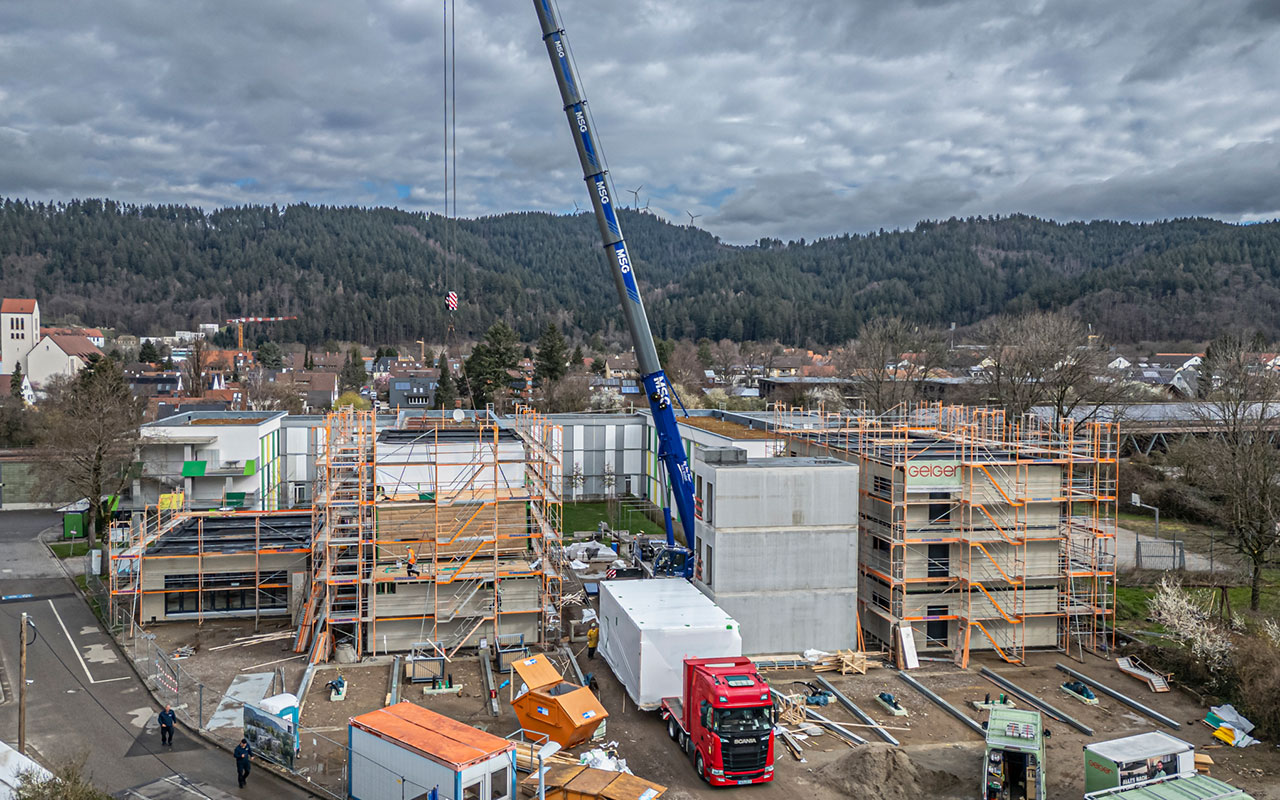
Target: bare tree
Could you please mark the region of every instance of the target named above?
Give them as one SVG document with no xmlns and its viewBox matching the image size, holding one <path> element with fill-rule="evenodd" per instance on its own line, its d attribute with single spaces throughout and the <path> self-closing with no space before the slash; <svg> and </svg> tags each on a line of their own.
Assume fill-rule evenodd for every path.
<svg viewBox="0 0 1280 800">
<path fill-rule="evenodd" d="M 261 367 L 250 369 L 242 381 L 246 409 L 253 411 L 285 411 L 291 414 L 302 414 L 304 410 L 303 399 L 296 385 L 291 380 L 279 381 L 268 380 L 269 372 Z"/>
<path fill-rule="evenodd" d="M 1132 388 L 1106 373 L 1107 354 L 1096 337 L 1090 335 L 1085 325 L 1065 312 L 1037 312 L 1020 316 L 1004 316 L 993 319 L 979 327 L 979 336 L 988 346 L 989 365 L 980 376 L 989 401 L 1005 408 L 1011 418 L 1021 417 L 1038 405 L 1052 406 L 1056 419 L 1072 418 L 1078 426 L 1094 419 L 1102 407 L 1124 403 L 1132 397 Z"/>
<path fill-rule="evenodd" d="M 1273 440 L 1280 425 L 1280 381 L 1274 371 L 1263 368 L 1253 356 L 1265 344 L 1256 338 L 1228 334 L 1214 340 L 1207 349 L 1203 365 L 1205 374 L 1213 376 L 1215 385 L 1199 408 L 1203 421 L 1211 425 L 1214 435 L 1191 440 L 1174 454 L 1188 483 L 1204 492 L 1211 501 L 1227 547 L 1240 554 L 1251 566 L 1251 610 L 1259 610 L 1263 569 L 1277 561 L 1277 546 L 1280 542 L 1280 451 Z"/>
<path fill-rule="evenodd" d="M 838 374 L 851 380 L 854 394 L 873 412 L 882 413 L 900 404 L 917 401 L 923 398 L 926 378 L 942 364 L 945 352 L 943 335 L 939 331 L 912 325 L 897 316 L 871 321 L 863 326 L 857 339 L 848 343 L 833 359 Z"/>
<path fill-rule="evenodd" d="M 571 374 L 556 380 L 546 380 L 541 387 L 541 409 L 546 413 L 580 412 L 588 410 L 591 400 L 590 377 L 579 374 Z"/>
<path fill-rule="evenodd" d="M 203 338 L 196 338 L 190 342 L 188 358 L 182 364 L 183 374 L 188 395 L 196 398 L 203 397 L 205 389 L 205 378 L 209 368 L 208 348 Z"/>
<path fill-rule="evenodd" d="M 93 549 L 109 521 L 110 509 L 103 497 L 119 496 L 131 479 L 130 471 L 140 439 L 139 426 L 142 419 L 142 402 L 133 397 L 118 363 L 108 357 L 97 360 L 73 378 L 56 380 L 47 389 L 47 399 L 43 401 L 38 442 L 39 474 L 51 495 L 84 497 L 89 505 L 89 546 Z M 101 562 L 105 574 L 106 558 Z"/>
</svg>

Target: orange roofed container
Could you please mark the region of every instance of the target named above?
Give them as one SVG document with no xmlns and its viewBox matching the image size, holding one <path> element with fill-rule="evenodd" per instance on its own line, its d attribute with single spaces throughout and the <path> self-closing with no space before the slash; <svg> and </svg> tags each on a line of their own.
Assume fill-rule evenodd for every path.
<svg viewBox="0 0 1280 800">
<path fill-rule="evenodd" d="M 512 665 L 527 687 L 511 704 L 523 729 L 545 734 L 566 749 L 587 741 L 608 714 L 590 689 L 567 682 L 544 655 L 539 654 L 530 658 L 516 660 Z"/>
<path fill-rule="evenodd" d="M 352 718 L 349 724 L 348 765 L 348 796 L 356 800 L 397 797 L 407 789 L 406 797 L 424 796 L 430 789 L 439 788 L 441 797 L 514 800 L 516 781 L 515 748 L 512 742 L 408 702 L 402 702 Z"/>
</svg>

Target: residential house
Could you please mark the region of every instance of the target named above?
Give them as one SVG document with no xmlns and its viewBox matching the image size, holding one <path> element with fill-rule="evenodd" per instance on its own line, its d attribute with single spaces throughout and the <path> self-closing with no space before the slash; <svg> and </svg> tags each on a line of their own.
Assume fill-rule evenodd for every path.
<svg viewBox="0 0 1280 800">
<path fill-rule="evenodd" d="M 1134 367 L 1124 371 L 1124 381 L 1149 387 L 1153 392 L 1175 399 L 1189 399 L 1195 397 L 1199 379 L 1198 372 L 1193 368 L 1184 369 L 1160 366 L 1143 362 Z"/>
<path fill-rule="evenodd" d="M 1122 355 L 1117 355 L 1105 365 L 1108 370 L 1119 371 L 1128 370 L 1134 363 Z"/>
<path fill-rule="evenodd" d="M 37 299 L 5 298 L 0 305 L 0 329 L 3 337 L 0 341 L 0 372 L 11 375 L 16 365 L 21 364 L 26 369 L 26 357 L 40 340 L 40 311 Z"/>
<path fill-rule="evenodd" d="M 303 371 L 279 372 L 272 376 L 271 380 L 280 384 L 290 384 L 302 397 L 305 409 L 309 411 L 317 411 L 331 409 L 339 397 L 338 374 L 331 372 L 301 370 Z"/>
<path fill-rule="evenodd" d="M 73 376 L 86 366 L 93 356 L 103 357 L 102 351 L 87 339 L 77 336 L 52 335 L 43 337 L 40 341 L 25 357 L 27 373 L 35 387 L 39 388 L 58 375 Z"/>
<path fill-rule="evenodd" d="M 281 490 L 282 470 L 281 424 L 286 412 L 193 411 L 146 423 L 140 429 L 142 440 L 139 450 L 140 469 L 133 483 L 128 505 L 132 511 L 157 504 L 160 495 L 181 490 L 185 507 L 195 509 L 234 508 L 274 510 L 282 506 Z"/>
<path fill-rule="evenodd" d="M 434 396 L 438 386 L 438 377 L 431 377 L 423 375 L 391 377 L 389 384 L 389 396 L 388 403 L 391 409 L 396 410 L 412 408 L 431 408 L 434 404 Z M 437 370 L 430 370 L 438 374 Z"/>
<path fill-rule="evenodd" d="M 612 379 L 631 378 L 639 377 L 637 361 L 633 351 L 621 354 L 608 356 L 606 360 L 604 377 Z"/>
<path fill-rule="evenodd" d="M 22 374 L 22 381 L 16 388 L 13 384 L 13 375 L 0 374 L 0 397 L 19 397 L 28 405 L 35 403 L 36 397 L 30 379 L 26 374 Z"/>
<path fill-rule="evenodd" d="M 87 339 L 99 348 L 105 347 L 105 337 L 102 331 L 97 328 L 69 327 L 42 327 L 40 330 L 42 336 L 49 335 L 76 336 L 81 336 Z"/>
<path fill-rule="evenodd" d="M 147 369 L 139 369 L 135 367 L 147 365 L 131 365 L 125 369 L 125 375 L 131 390 L 136 397 L 172 397 L 181 393 L 184 389 L 182 374 L 179 370 L 158 371 Z"/>
</svg>

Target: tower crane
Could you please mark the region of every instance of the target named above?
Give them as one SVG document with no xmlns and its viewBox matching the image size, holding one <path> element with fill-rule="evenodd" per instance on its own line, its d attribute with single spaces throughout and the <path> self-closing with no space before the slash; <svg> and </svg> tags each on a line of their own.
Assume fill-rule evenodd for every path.
<svg viewBox="0 0 1280 800">
<path fill-rule="evenodd" d="M 226 320 L 227 325 L 236 325 L 237 329 L 237 350 L 244 350 L 244 323 L 250 323 L 298 320 L 298 316 L 257 316 L 255 317 L 247 317 L 235 318 Z"/>
<path fill-rule="evenodd" d="M 662 368 L 637 284 L 634 265 L 629 255 L 615 210 L 613 189 L 570 55 L 567 39 L 555 10 L 553 0 L 533 0 L 544 42 L 554 71 L 565 113 L 572 133 L 609 264 L 635 350 L 639 370 L 658 436 L 658 456 L 665 466 L 671 494 L 674 498 L 689 551 L 680 570 L 685 577 L 692 577 L 694 557 L 696 553 L 694 482 L 678 427 L 673 404 L 678 401 Z M 669 502 L 664 506 L 668 551 L 676 551 Z"/>
</svg>

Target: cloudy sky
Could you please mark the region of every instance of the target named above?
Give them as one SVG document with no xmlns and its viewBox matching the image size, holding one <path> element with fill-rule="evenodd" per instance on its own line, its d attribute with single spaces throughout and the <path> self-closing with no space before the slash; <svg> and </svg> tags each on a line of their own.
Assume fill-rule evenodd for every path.
<svg viewBox="0 0 1280 800">
<path fill-rule="evenodd" d="M 1280 215 L 1280 0 L 867 0 L 559 0 L 619 195 L 642 184 L 639 203 L 679 223 L 698 213 L 697 224 L 734 243 L 768 236 L 788 239 L 911 226 L 923 217 L 1024 212 L 1060 219 L 1155 219 L 1196 214 L 1246 222 Z M 443 209 L 442 0 L 0 0 L 0 196 L 63 200 L 86 196 L 216 206 L 290 201 Z M 469 216 L 516 210 L 570 211 L 588 201 L 530 0 L 457 0 L 458 211 Z"/>
</svg>

